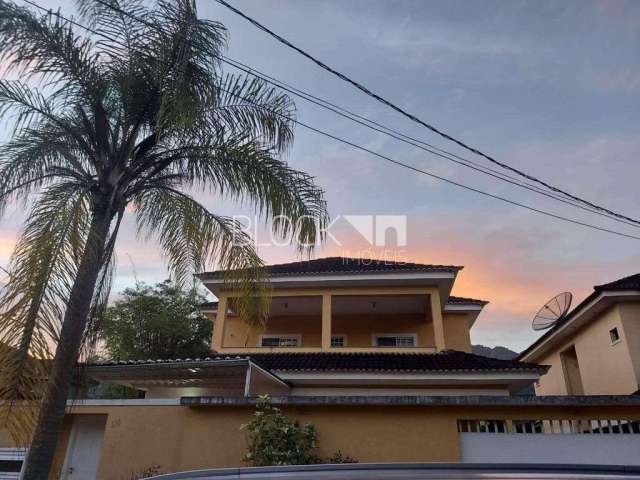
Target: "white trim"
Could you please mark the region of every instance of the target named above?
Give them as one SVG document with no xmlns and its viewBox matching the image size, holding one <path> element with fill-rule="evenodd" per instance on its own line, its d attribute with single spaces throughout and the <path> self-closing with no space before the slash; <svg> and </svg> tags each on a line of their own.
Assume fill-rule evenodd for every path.
<svg viewBox="0 0 640 480">
<path fill-rule="evenodd" d="M 454 372 L 430 373 L 373 373 L 351 372 L 304 372 L 276 371 L 278 376 L 283 380 L 287 381 L 292 380 L 311 380 L 324 379 L 332 381 L 336 380 L 391 381 L 426 381 L 430 380 L 459 381 L 474 381 L 484 383 L 488 381 L 521 380 L 534 380 L 541 376 L 537 373 L 527 372 L 517 373 L 513 372 L 497 373 L 493 372 L 487 373 L 458 373 Z"/>
<path fill-rule="evenodd" d="M 250 361 L 250 365 L 249 368 L 255 368 L 259 371 L 264 375 L 270 378 L 276 382 L 289 389 L 289 385 L 278 376 L 270 371 L 261 367 L 261 366 L 257 364 Z"/>
<path fill-rule="evenodd" d="M 246 370 L 245 379 L 244 397 L 249 397 L 250 393 L 251 375 L 251 371 L 252 369 L 250 364 Z"/>
<path fill-rule="evenodd" d="M 343 339 L 343 345 L 339 347 L 334 347 L 335 348 L 341 348 L 348 347 L 348 335 L 346 334 L 342 334 L 332 333 L 331 336 L 331 346 L 333 347 L 333 338 L 336 337 L 342 337 Z"/>
<path fill-rule="evenodd" d="M 294 276 L 272 276 L 268 279 L 270 283 L 296 282 L 314 282 L 319 280 L 324 281 L 341 281 L 346 279 L 352 281 L 383 280 L 412 280 L 445 279 L 454 279 L 457 273 L 448 272 L 396 273 L 384 273 L 354 274 L 349 272 L 345 272 L 341 274 L 314 274 Z M 224 284 L 224 279 L 205 279 L 202 281 L 206 285 L 220 285 Z"/>
<path fill-rule="evenodd" d="M 622 297 L 635 297 L 640 296 L 640 290 L 631 290 L 633 291 L 611 292 L 602 292 L 595 298 L 576 313 L 572 312 L 570 320 L 553 333 L 541 343 L 532 350 L 523 356 L 522 356 L 521 360 L 526 361 L 531 361 L 536 358 L 536 353 L 539 351 L 552 340 L 558 337 L 575 324 L 575 322 L 592 309 L 595 305 L 604 300 L 615 300 Z"/>
<path fill-rule="evenodd" d="M 161 406 L 180 405 L 180 400 L 172 398 L 152 398 L 148 399 L 94 399 L 72 400 L 67 400 L 67 407 L 71 408 L 75 407 L 92 406 Z"/>
<path fill-rule="evenodd" d="M 257 346 L 261 348 L 296 348 L 302 346 L 302 335 L 298 334 L 263 334 L 259 336 L 259 337 Z M 280 346 L 282 345 L 274 346 L 264 346 L 262 343 L 263 339 L 267 338 L 289 338 L 296 339 L 297 342 L 297 346 Z"/>
<path fill-rule="evenodd" d="M 418 346 L 418 342 L 417 333 L 373 333 L 371 339 L 372 337 L 372 346 L 379 348 L 413 348 Z M 398 346 L 398 345 L 391 347 L 386 347 L 382 346 L 382 347 L 377 344 L 377 338 L 396 338 L 398 337 L 409 337 L 413 338 L 414 344 L 413 346 Z"/>
<path fill-rule="evenodd" d="M 483 309 L 484 305 L 470 304 L 445 304 L 444 309 L 445 312 L 470 312 L 468 311 L 478 312 Z"/>
<path fill-rule="evenodd" d="M 365 396 L 369 397 L 374 396 L 471 396 L 509 396 L 509 388 L 496 388 L 492 389 L 469 386 L 469 388 L 450 388 L 434 386 L 396 387 L 397 388 L 376 386 L 374 389 L 366 386 L 355 387 L 347 384 L 339 387 L 329 386 L 305 386 L 293 387 L 291 391 L 291 396 Z"/>
</svg>

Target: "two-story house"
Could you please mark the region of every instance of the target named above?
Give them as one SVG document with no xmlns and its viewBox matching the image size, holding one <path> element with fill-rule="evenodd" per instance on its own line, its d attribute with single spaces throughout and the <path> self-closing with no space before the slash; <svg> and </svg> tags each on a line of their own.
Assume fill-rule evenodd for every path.
<svg viewBox="0 0 640 480">
<path fill-rule="evenodd" d="M 103 380 L 117 381 L 146 391 L 146 398 L 202 396 L 233 392 L 237 394 L 269 392 L 291 395 L 510 395 L 537 381 L 546 368 L 535 364 L 486 358 L 471 353 L 470 330 L 487 301 L 450 296 L 460 267 L 333 257 L 271 266 L 267 267 L 272 288 L 270 309 L 265 328 L 259 331 L 249 328 L 233 311 L 234 300 L 221 271 L 201 274 L 199 279 L 219 300 L 202 308 L 214 323 L 212 356 L 208 359 L 129 365 L 108 365 L 92 367 L 92 375 Z M 221 383 L 217 378 L 207 379 L 206 367 L 222 360 L 251 362 L 254 371 L 262 370 L 260 387 L 249 384 L 250 375 L 242 376 L 233 383 Z M 176 371 L 180 371 L 180 388 L 176 387 Z M 137 378 L 142 370 L 149 373 L 149 377 Z M 269 375 L 273 383 L 268 388 L 265 380 Z"/>
<path fill-rule="evenodd" d="M 640 391 L 640 273 L 596 286 L 593 292 L 521 354 L 518 359 L 549 365 L 550 371 L 536 383 L 536 394 L 541 395 L 582 395 L 633 394 Z"/>
</svg>

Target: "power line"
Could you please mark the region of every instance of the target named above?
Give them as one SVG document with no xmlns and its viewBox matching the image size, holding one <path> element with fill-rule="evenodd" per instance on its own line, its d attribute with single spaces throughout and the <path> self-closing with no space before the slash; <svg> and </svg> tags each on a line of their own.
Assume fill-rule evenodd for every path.
<svg viewBox="0 0 640 480">
<path fill-rule="evenodd" d="M 221 88 L 220 89 L 257 107 L 262 108 L 274 114 L 291 121 L 300 126 L 321 135 L 375 156 L 388 162 L 461 188 L 516 206 L 553 218 L 596 230 L 631 239 L 640 240 L 640 236 L 633 235 L 580 221 L 540 209 L 497 195 L 469 186 L 402 162 L 360 145 L 317 128 L 298 120 L 290 118 L 278 112 L 267 109 L 260 105 L 231 91 Z M 113 42 L 123 44 L 117 40 L 102 33 L 67 18 L 60 14 L 44 8 L 31 0 L 22 0 L 25 2 L 50 14 L 54 15 L 79 27 Z M 100 0 L 95 0 L 109 6 Z M 143 23 L 148 24 L 146 21 L 139 20 Z M 130 15 L 133 19 L 137 17 Z"/>
<path fill-rule="evenodd" d="M 505 169 L 513 172 L 529 180 L 540 184 L 553 191 L 559 193 L 588 206 L 625 220 L 640 224 L 640 221 L 595 204 L 587 200 L 572 194 L 496 159 L 446 133 L 393 103 L 380 95 L 375 93 L 360 83 L 331 67 L 271 30 L 256 20 L 250 17 L 224 0 L 214 0 L 243 18 L 281 43 L 297 52 L 331 74 L 352 85 L 370 97 L 394 110 L 413 121 L 425 127 L 436 134 L 481 157 Z"/>
<path fill-rule="evenodd" d="M 357 114 L 316 96 L 292 86 L 274 77 L 270 76 L 227 56 L 222 60 L 227 64 L 241 71 L 260 79 L 309 102 L 326 109 L 342 117 L 373 130 L 437 156 L 492 177 L 520 187 L 585 211 L 596 214 L 615 221 L 640 228 L 640 224 L 634 223 L 591 208 L 528 183 L 522 181 L 517 178 L 490 168 L 473 161 L 404 134 L 384 125 Z"/>
<path fill-rule="evenodd" d="M 619 222 L 639 228 L 640 222 L 629 221 L 599 210 L 593 209 L 546 191 L 534 185 L 521 181 L 517 178 L 490 168 L 423 141 L 411 137 L 330 102 L 287 84 L 280 80 L 261 72 L 256 69 L 230 57 L 220 56 L 220 60 L 225 63 L 282 89 L 290 93 L 366 127 L 423 150 L 437 156 L 474 170 L 572 206 Z M 96 2 L 145 25 L 156 30 L 157 26 L 118 7 L 101 0 L 95 0 Z M 110 41 L 116 40 L 74 21 L 66 19 L 75 25 L 85 29 Z M 51 14 L 50 10 L 46 10 L 29 0 L 23 0 L 28 3 L 44 10 Z"/>
<path fill-rule="evenodd" d="M 640 240 L 640 237 L 609 229 L 580 221 L 559 215 L 508 199 L 449 179 L 394 159 L 380 153 L 324 131 L 298 120 L 293 119 L 293 122 L 309 130 L 332 139 L 339 142 L 350 146 L 356 149 L 370 154 L 389 162 L 413 171 L 445 182 L 458 187 L 523 208 L 537 213 L 585 227 L 614 234 L 620 236 L 633 239 Z M 258 107 L 259 105 L 228 90 L 220 89 Z M 286 118 L 283 114 L 270 110 L 269 111 L 274 114 Z"/>
<path fill-rule="evenodd" d="M 276 78 L 263 73 L 254 68 L 227 56 L 218 56 L 219 60 L 238 69 L 263 80 L 305 100 L 326 109 L 366 127 L 450 161 L 506 182 L 580 209 L 629 225 L 640 228 L 640 222 L 607 212 L 606 209 L 586 207 L 584 202 L 577 202 L 552 193 L 534 185 L 524 182 L 517 178 L 460 156 L 423 141 L 411 137 L 335 104 L 292 86 Z M 97 2 L 117 12 L 156 30 L 156 25 L 141 18 L 103 0 L 94 0 Z"/>
</svg>

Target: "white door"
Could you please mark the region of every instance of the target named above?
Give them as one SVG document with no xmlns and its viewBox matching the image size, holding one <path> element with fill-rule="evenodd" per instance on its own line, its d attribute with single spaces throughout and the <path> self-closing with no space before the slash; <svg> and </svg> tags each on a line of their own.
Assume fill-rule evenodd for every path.
<svg viewBox="0 0 640 480">
<path fill-rule="evenodd" d="M 95 480 L 100 456 L 106 422 L 107 415 L 75 415 L 73 418 L 72 428 L 61 478 L 64 480 Z"/>
</svg>

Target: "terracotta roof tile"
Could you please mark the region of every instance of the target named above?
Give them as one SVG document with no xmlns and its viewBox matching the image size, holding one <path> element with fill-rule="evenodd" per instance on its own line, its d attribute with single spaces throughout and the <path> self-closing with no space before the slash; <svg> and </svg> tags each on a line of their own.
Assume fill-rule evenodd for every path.
<svg viewBox="0 0 640 480">
<path fill-rule="evenodd" d="M 449 296 L 446 303 L 449 304 L 468 304 L 479 305 L 483 306 L 489 303 L 488 301 L 470 298 L 467 297 Z"/>
<path fill-rule="evenodd" d="M 547 370 L 546 366 L 512 360 L 501 360 L 453 350 L 437 353 L 403 353 L 383 352 L 343 353 L 337 352 L 297 353 L 293 352 L 263 353 L 253 353 L 249 354 L 235 353 L 213 354 L 205 359 L 183 359 L 112 362 L 100 363 L 101 366 L 108 365 L 119 366 L 148 364 L 152 365 L 173 364 L 185 362 L 206 362 L 211 360 L 248 358 L 265 369 L 273 371 L 322 371 L 365 372 L 492 372 L 509 371 L 525 371 L 542 372 Z"/>
<path fill-rule="evenodd" d="M 597 292 L 604 291 L 634 290 L 640 290 L 640 273 L 632 275 L 616 280 L 612 282 L 600 285 L 594 286 L 594 290 Z"/>
<path fill-rule="evenodd" d="M 423 272 L 446 272 L 455 273 L 464 268 L 460 266 L 423 264 L 407 262 L 398 262 L 360 258 L 338 257 L 328 257 L 324 258 L 265 266 L 266 271 L 273 276 L 300 275 L 314 275 L 332 273 L 362 273 L 385 272 L 404 272 L 408 271 Z M 215 278 L 223 276 L 224 270 L 206 272 L 200 275 L 209 278 Z"/>
</svg>

